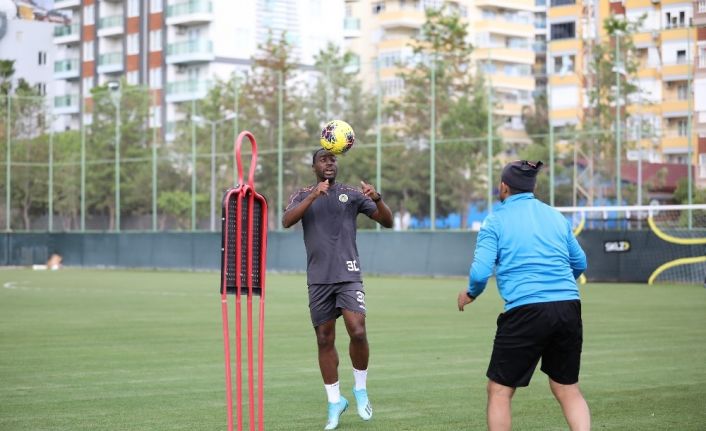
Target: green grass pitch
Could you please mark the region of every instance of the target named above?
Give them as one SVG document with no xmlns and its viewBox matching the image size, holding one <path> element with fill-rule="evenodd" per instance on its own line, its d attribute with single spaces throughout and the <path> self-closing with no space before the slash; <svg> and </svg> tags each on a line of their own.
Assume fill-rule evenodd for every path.
<svg viewBox="0 0 706 431">
<path fill-rule="evenodd" d="M 222 430 L 226 428 L 223 354 L 218 273 L 70 270 L 52 272 L 0 269 L 0 430 L 103 431 Z M 456 294 L 467 282 L 461 278 L 403 278 L 367 276 L 366 281 L 371 358 L 368 387 L 374 409 L 374 420 L 364 424 L 352 408 L 342 416 L 340 430 L 485 430 L 485 372 L 501 302 L 493 286 L 463 313 L 456 311 Z M 591 407 L 594 430 L 706 430 L 706 289 L 700 286 L 590 284 L 582 287 L 585 334 L 581 386 Z M 304 275 L 269 275 L 267 284 L 265 356 L 265 430 L 321 430 L 325 422 L 325 396 L 316 360 L 314 335 L 309 319 Z M 513 402 L 513 421 L 515 430 L 565 430 L 567 426 L 541 372 L 537 371 L 529 387 L 518 391 Z M 343 325 L 339 324 L 340 379 L 343 393 L 351 400 L 352 375 Z"/>
</svg>

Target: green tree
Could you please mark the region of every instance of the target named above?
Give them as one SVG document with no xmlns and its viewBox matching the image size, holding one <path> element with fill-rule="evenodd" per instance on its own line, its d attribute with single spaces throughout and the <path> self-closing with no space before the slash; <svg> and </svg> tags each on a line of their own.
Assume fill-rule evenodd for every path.
<svg viewBox="0 0 706 431">
<path fill-rule="evenodd" d="M 429 182 L 429 149 L 431 109 L 431 83 L 434 82 L 436 140 L 439 145 L 435 160 L 439 174 L 436 179 L 437 201 L 437 213 L 442 216 L 455 212 L 464 215 L 470 200 L 479 196 L 488 185 L 483 183 L 485 169 L 480 168 L 488 163 L 485 153 L 486 141 L 480 137 L 487 136 L 487 100 L 481 79 L 474 82 L 470 68 L 472 47 L 468 40 L 468 30 L 457 11 L 444 7 L 438 10 L 427 9 L 419 40 L 411 45 L 414 61 L 401 70 L 398 75 L 404 82 L 404 92 L 400 98 L 389 103 L 388 111 L 401 125 L 399 137 L 405 136 L 407 145 L 394 149 L 392 158 L 398 166 L 387 166 L 386 171 L 395 179 L 394 186 L 402 210 L 408 210 L 419 217 L 430 213 L 428 188 L 420 185 Z M 413 180 L 408 179 L 411 172 L 415 175 Z M 499 146 L 494 145 L 495 153 Z"/>
<path fill-rule="evenodd" d="M 32 226 L 32 218 L 46 214 L 47 194 L 47 171 L 46 167 L 48 151 L 47 136 L 41 134 L 46 122 L 46 113 L 43 99 L 25 80 L 21 79 L 11 95 L 12 99 L 11 122 L 9 130 L 11 134 L 12 157 L 11 176 L 11 206 L 19 210 L 23 229 L 30 230 Z"/>
<path fill-rule="evenodd" d="M 302 115 L 303 109 L 302 90 L 297 82 L 297 73 L 292 44 L 288 42 L 286 33 L 281 34 L 277 39 L 271 32 L 268 40 L 260 46 L 253 59 L 253 67 L 240 92 L 240 130 L 250 130 L 257 139 L 258 149 L 258 161 L 256 182 L 257 190 L 269 199 L 269 212 L 270 228 L 277 228 L 281 222 L 277 219 L 278 165 L 279 101 L 281 97 L 282 108 L 283 180 L 284 188 L 282 206 L 286 205 L 286 200 L 296 187 L 311 180 L 310 174 L 304 178 L 306 169 L 301 169 L 314 146 L 318 144 L 318 135 L 309 136 L 304 128 Z M 246 178 L 250 165 L 248 145 L 244 145 L 243 166 Z"/>
<path fill-rule="evenodd" d="M 67 131 L 53 134 L 53 142 L 54 178 L 53 209 L 60 218 L 63 230 L 80 229 L 80 174 L 81 170 L 80 161 L 80 131 Z"/>
<path fill-rule="evenodd" d="M 12 78 L 15 72 L 14 65 L 15 60 L 0 60 L 0 95 L 7 96 L 11 93 L 12 85 Z"/>
<path fill-rule="evenodd" d="M 617 109 L 620 109 L 622 129 L 623 134 L 630 114 L 626 108 L 628 100 L 640 91 L 635 79 L 640 61 L 634 53 L 635 49 L 633 37 L 642 24 L 645 16 L 635 21 L 629 21 L 623 17 L 610 16 L 603 24 L 608 36 L 606 40 L 592 45 L 592 56 L 588 59 L 589 74 L 588 95 L 589 107 L 584 118 L 584 130 L 589 132 L 583 140 L 584 154 L 595 171 L 592 176 L 601 176 L 605 178 L 615 178 L 615 163 L 601 163 L 605 160 L 614 160 L 618 157 L 623 158 L 623 154 L 616 154 L 616 130 Z M 595 192 L 591 188 L 595 181 L 587 186 L 590 204 Z M 620 97 L 618 98 L 616 87 L 616 78 L 620 83 Z"/>
<path fill-rule="evenodd" d="M 148 118 L 148 92 L 142 87 L 129 86 L 123 80 L 119 105 L 119 137 L 121 168 L 120 183 L 121 215 L 126 214 L 135 215 L 149 212 L 151 205 L 151 193 L 145 193 L 145 184 L 151 184 L 151 133 L 147 132 Z M 116 115 L 117 109 L 107 85 L 95 87 L 92 91 L 93 101 L 92 122 L 87 133 L 86 158 L 89 165 L 86 174 L 86 205 L 90 213 L 108 216 L 108 229 L 113 231 L 116 210 L 115 191 L 115 171 Z"/>
</svg>

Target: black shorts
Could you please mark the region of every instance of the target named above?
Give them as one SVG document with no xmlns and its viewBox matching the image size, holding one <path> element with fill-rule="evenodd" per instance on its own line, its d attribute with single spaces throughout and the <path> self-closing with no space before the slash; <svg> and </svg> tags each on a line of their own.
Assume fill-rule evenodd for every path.
<svg viewBox="0 0 706 431">
<path fill-rule="evenodd" d="M 540 358 L 542 359 L 541 370 L 553 380 L 561 384 L 574 384 L 578 382 L 583 337 L 581 313 L 581 304 L 579 300 L 572 300 L 531 304 L 520 306 L 500 315 L 497 320 L 497 330 L 487 376 L 490 380 L 508 387 L 523 387 L 528 385 Z"/>
<path fill-rule="evenodd" d="M 343 282 L 334 284 L 313 284 L 308 286 L 309 296 L 309 306 L 312 323 L 314 327 L 318 326 L 328 321 L 337 319 L 342 313 L 342 309 L 348 310 L 360 313 L 366 315 L 365 296 L 364 285 L 360 282 Z"/>
</svg>

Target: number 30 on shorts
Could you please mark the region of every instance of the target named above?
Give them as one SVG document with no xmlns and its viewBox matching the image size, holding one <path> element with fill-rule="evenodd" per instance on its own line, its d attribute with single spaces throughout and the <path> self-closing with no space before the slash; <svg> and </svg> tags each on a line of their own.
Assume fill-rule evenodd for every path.
<svg viewBox="0 0 706 431">
<path fill-rule="evenodd" d="M 348 271 L 355 272 L 359 272 L 360 270 L 359 268 L 356 260 L 348 260 L 350 261 L 346 261 Z"/>
</svg>

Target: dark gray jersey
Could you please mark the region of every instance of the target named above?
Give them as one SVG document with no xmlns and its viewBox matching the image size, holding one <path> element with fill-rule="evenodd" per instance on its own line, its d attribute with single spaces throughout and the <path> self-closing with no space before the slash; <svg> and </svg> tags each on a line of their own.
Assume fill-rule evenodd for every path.
<svg viewBox="0 0 706 431">
<path fill-rule="evenodd" d="M 315 199 L 302 218 L 304 241 L 307 254 L 307 284 L 330 284 L 343 282 L 362 281 L 359 259 L 356 242 L 356 218 L 360 212 L 370 217 L 377 209 L 376 204 L 359 190 L 349 185 L 334 183 L 329 189 L 327 194 Z M 287 210 L 297 205 L 314 190 L 316 186 L 310 186 L 294 193 L 290 198 Z"/>
</svg>

